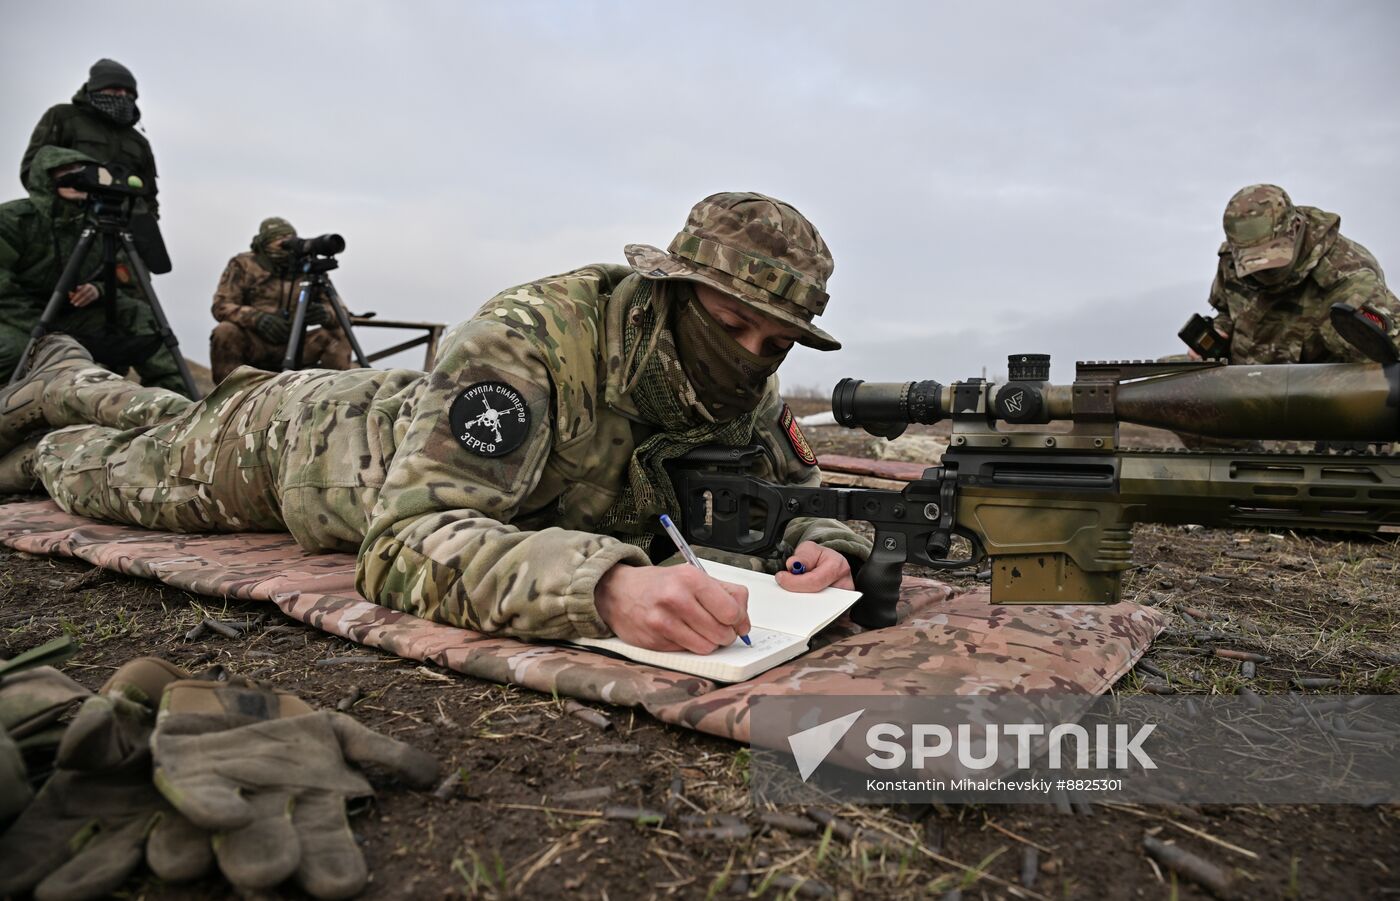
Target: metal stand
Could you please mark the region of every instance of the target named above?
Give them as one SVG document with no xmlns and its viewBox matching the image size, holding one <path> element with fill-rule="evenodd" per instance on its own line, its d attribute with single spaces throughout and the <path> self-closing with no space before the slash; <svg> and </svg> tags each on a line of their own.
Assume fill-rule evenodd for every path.
<svg viewBox="0 0 1400 901">
<path fill-rule="evenodd" d="M 352 323 L 358 327 L 421 331 L 423 334 L 383 349 L 368 352 L 367 358 L 371 363 L 417 347 L 425 347 L 425 356 L 422 369 L 427 372 L 433 368 L 441 338 L 447 327 L 445 323 L 429 322 L 418 322 L 381 319 L 371 313 L 352 317 Z"/>
<path fill-rule="evenodd" d="M 118 247 L 125 251 L 139 286 L 154 315 L 162 343 L 170 350 L 190 398 L 197 400 L 201 397 L 172 329 L 152 286 L 148 269 L 136 248 L 127 222 L 121 218 L 105 215 L 102 205 L 95 205 L 53 292 L 38 322 L 31 332 L 31 337 L 11 378 L 12 385 L 27 375 L 33 350 L 38 341 L 51 331 L 70 293 L 78 285 L 79 271 L 96 237 L 100 234 L 103 241 L 103 268 L 104 302 L 116 303 L 116 268 Z"/>
<path fill-rule="evenodd" d="M 291 330 L 282 365 L 283 371 L 301 369 L 301 358 L 307 325 L 306 316 L 309 304 L 325 300 L 330 306 L 341 328 L 347 337 L 360 368 L 369 368 L 369 362 L 353 330 L 350 316 L 344 307 L 338 293 L 325 274 L 338 266 L 337 261 L 332 258 L 322 259 L 307 258 L 301 263 L 302 278 L 294 308 L 291 312 Z"/>
</svg>

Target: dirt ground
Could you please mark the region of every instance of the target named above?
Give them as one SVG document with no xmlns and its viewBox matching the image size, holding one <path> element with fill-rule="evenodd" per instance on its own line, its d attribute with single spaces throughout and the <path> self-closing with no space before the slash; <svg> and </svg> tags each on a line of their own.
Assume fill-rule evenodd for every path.
<svg viewBox="0 0 1400 901">
<path fill-rule="evenodd" d="M 347 709 L 369 726 L 431 750 L 458 776 L 434 794 L 386 784 L 351 819 L 373 873 L 367 898 L 575 896 L 606 899 L 658 897 L 943 898 L 1206 898 L 1205 890 L 1158 868 L 1142 851 L 1145 835 L 1170 841 L 1233 872 L 1234 898 L 1297 899 L 1400 897 L 1400 809 L 1393 807 L 1152 807 L 1099 805 L 1063 814 L 1052 807 L 864 808 L 793 811 L 786 821 L 749 805 L 745 749 L 719 739 L 667 727 L 631 710 L 589 707 L 607 717 L 605 729 L 567 711 L 562 701 L 400 660 L 319 632 L 257 603 L 226 603 L 65 561 L 0 550 L 0 657 L 20 652 L 66 631 L 80 639 L 84 650 L 63 669 L 92 689 L 129 657 L 153 653 L 194 671 L 216 663 L 296 692 L 315 705 Z M 1173 624 L 1117 690 L 1233 693 L 1244 684 L 1258 692 L 1395 693 L 1400 690 L 1400 545 L 1385 541 L 1341 541 L 1301 535 L 1147 527 L 1138 529 L 1127 597 L 1174 613 Z M 124 896 L 135 898 L 223 898 L 234 894 L 216 878 L 179 886 L 133 879 Z M 868 451 L 853 432 L 819 427 L 807 433 L 818 453 Z M 206 616 L 245 628 L 241 638 L 187 634 Z M 1241 662 L 1211 655 L 1217 646 L 1264 655 L 1250 676 Z M 972 587 L 978 575 L 968 572 L 951 580 Z"/>
</svg>

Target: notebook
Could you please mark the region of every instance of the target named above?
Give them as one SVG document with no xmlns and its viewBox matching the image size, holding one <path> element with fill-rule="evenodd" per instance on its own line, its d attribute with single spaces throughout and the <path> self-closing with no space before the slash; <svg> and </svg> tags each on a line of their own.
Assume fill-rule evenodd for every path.
<svg viewBox="0 0 1400 901">
<path fill-rule="evenodd" d="M 707 560 L 703 565 L 708 574 L 722 581 L 743 585 L 748 589 L 748 609 L 752 630 L 749 635 L 753 647 L 744 645 L 737 637 L 732 644 L 705 655 L 681 651 L 672 652 L 648 650 L 630 645 L 616 638 L 598 639 L 578 638 L 571 643 L 610 652 L 636 661 L 724 682 L 744 681 L 802 654 L 813 636 L 837 618 L 860 598 L 860 592 L 829 587 L 814 593 L 791 592 L 779 587 L 773 576 Z"/>
</svg>

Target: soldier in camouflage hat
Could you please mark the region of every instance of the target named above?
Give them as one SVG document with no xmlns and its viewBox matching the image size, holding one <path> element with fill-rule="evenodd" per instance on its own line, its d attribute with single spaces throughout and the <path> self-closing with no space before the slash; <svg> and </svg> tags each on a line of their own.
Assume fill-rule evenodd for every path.
<svg viewBox="0 0 1400 901">
<path fill-rule="evenodd" d="M 25 462 L 64 510 L 81 515 L 182 532 L 288 530 L 305 550 L 359 551 L 358 586 L 364 597 L 399 610 L 480 631 L 539 638 L 618 636 L 638 646 L 708 653 L 748 629 L 745 589 L 712 580 L 691 566 L 657 567 L 674 552 L 657 526 L 657 515 L 678 507 L 664 464 L 702 444 L 761 444 L 767 451 L 760 477 L 813 486 L 821 479 L 814 455 L 778 392 L 775 371 L 794 342 L 830 349 L 838 344 L 812 321 L 824 307 L 832 257 L 813 225 L 786 203 L 757 194 L 729 193 L 702 200 L 667 252 L 635 245 L 626 250 L 632 266 L 597 264 L 508 289 L 446 335 L 433 371 L 311 370 L 276 375 L 239 368 L 198 404 L 75 364 L 61 336 L 42 343 L 29 380 L 0 392 L 0 452 L 25 453 L 19 442 L 36 429 L 52 428 Z M 807 518 L 792 521 L 782 554 L 766 563 L 792 591 L 851 584 L 851 564 L 868 556 L 869 543 L 838 521 Z M 805 565 L 805 575 L 786 573 L 794 559 Z"/>
<path fill-rule="evenodd" d="M 824 287 L 833 270 L 833 260 L 820 234 L 796 209 L 782 202 L 757 194 L 717 194 L 694 206 L 682 231 L 673 239 L 666 253 L 647 245 L 628 245 L 624 251 L 634 270 L 651 279 L 681 279 L 699 283 L 736 299 L 761 314 L 796 329 L 797 341 L 820 350 L 837 350 L 842 345 L 811 321 L 823 312 L 829 298 Z"/>
<path fill-rule="evenodd" d="M 1230 362 L 1255 364 L 1286 363 L 1361 362 L 1367 359 L 1335 331 L 1329 319 L 1331 305 L 1343 302 L 1365 310 L 1389 332 L 1393 340 L 1400 339 L 1400 301 L 1387 289 L 1380 265 L 1365 247 L 1339 234 L 1340 216 L 1310 206 L 1295 206 L 1283 188 L 1262 184 L 1244 187 L 1231 198 L 1224 213 L 1225 242 L 1220 247 L 1218 268 L 1208 301 L 1218 312 L 1213 325 L 1227 342 Z"/>
<path fill-rule="evenodd" d="M 218 324 L 209 337 L 212 380 L 218 383 L 239 366 L 246 365 L 271 371 L 280 371 L 291 330 L 291 310 L 296 298 L 298 280 L 293 257 L 284 247 L 286 239 L 297 236 L 294 227 L 283 217 L 264 218 L 248 252 L 233 257 L 228 263 L 214 295 L 212 313 Z M 305 367 L 343 370 L 351 367 L 351 346 L 326 299 L 308 306 L 306 321 L 321 328 L 307 329 L 301 355 Z"/>
</svg>

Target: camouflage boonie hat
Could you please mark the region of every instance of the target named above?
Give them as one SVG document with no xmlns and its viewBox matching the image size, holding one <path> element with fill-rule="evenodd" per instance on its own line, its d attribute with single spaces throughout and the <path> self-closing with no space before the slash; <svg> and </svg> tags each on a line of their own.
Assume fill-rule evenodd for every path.
<svg viewBox="0 0 1400 901">
<path fill-rule="evenodd" d="M 650 245 L 630 244 L 623 251 L 634 270 L 647 278 L 691 280 L 702 283 L 735 298 L 767 316 L 799 329 L 798 342 L 820 350 L 838 350 L 841 344 L 811 321 L 823 312 L 828 301 L 826 282 L 835 267 L 829 249 L 813 225 L 795 207 L 758 193 L 718 193 L 705 198 L 692 209 L 685 226 L 664 252 Z"/>
<path fill-rule="evenodd" d="M 1223 225 L 1237 275 L 1243 277 L 1259 271 L 1292 265 L 1294 259 L 1299 218 L 1288 194 L 1277 185 L 1259 184 L 1240 189 L 1228 202 L 1223 219 Z"/>
</svg>

